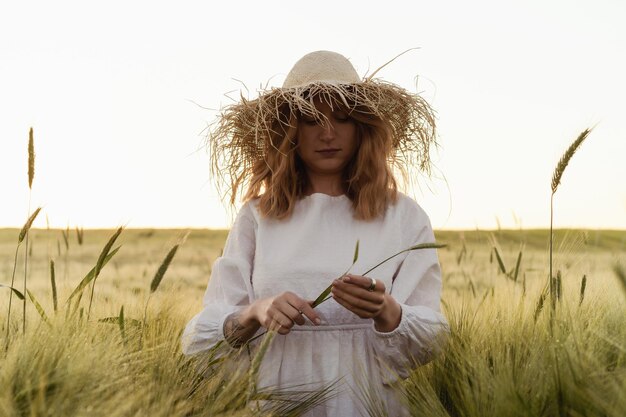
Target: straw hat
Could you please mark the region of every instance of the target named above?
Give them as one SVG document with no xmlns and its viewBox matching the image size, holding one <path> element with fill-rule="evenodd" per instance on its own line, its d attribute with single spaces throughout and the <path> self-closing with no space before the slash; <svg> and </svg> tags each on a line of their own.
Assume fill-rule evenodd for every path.
<svg viewBox="0 0 626 417">
<path fill-rule="evenodd" d="M 392 135 L 395 153 L 391 161 L 405 171 L 417 169 L 422 172 L 430 173 L 430 145 L 436 144 L 434 111 L 423 98 L 397 85 L 373 77 L 382 67 L 373 72 L 369 77 L 361 78 L 348 59 L 338 53 L 327 51 L 317 51 L 308 54 L 298 60 L 286 77 L 282 87 L 262 90 L 256 99 L 248 100 L 242 96 L 240 102 L 223 108 L 217 122 L 208 129 L 208 144 L 212 152 L 213 171 L 227 183 L 236 178 L 238 182 L 244 182 L 254 163 L 263 160 L 269 146 L 276 148 L 271 138 L 278 133 L 286 132 L 296 124 L 299 115 L 306 115 L 324 123 L 325 117 L 316 110 L 313 98 L 320 97 L 331 105 L 343 106 L 348 112 L 354 111 L 388 120 Z"/>
</svg>

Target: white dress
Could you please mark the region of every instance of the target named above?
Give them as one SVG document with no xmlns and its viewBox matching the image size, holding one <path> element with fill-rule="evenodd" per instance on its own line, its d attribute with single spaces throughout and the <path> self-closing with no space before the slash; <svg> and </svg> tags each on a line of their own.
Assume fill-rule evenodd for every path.
<svg viewBox="0 0 626 417">
<path fill-rule="evenodd" d="M 203 310 L 188 322 L 182 338 L 183 353 L 190 355 L 204 351 L 224 339 L 223 326 L 226 317 L 254 300 L 290 291 L 307 300 L 314 300 L 332 281 L 346 271 L 352 262 L 356 241 L 360 240 L 359 259 L 349 273 L 360 275 L 389 256 L 418 243 L 434 242 L 434 235 L 427 215 L 415 201 L 400 192 L 397 204 L 389 206 L 384 216 L 369 222 L 354 219 L 350 200 L 346 197 L 315 193 L 298 201 L 292 215 L 286 220 L 263 219 L 257 210 L 257 199 L 246 203 L 239 212 L 227 239 L 223 254 L 215 263 L 204 299 Z M 388 333 L 376 332 L 371 319 L 362 319 L 340 305 L 331 298 L 316 308 L 323 324 L 315 326 L 308 320 L 304 326 L 295 325 L 289 334 L 275 336 L 264 357 L 259 374 L 259 387 L 302 388 L 303 383 L 314 389 L 339 380 L 333 397 L 309 412 L 306 416 L 350 416 L 367 415 L 361 399 L 363 390 L 376 390 L 390 415 L 399 415 L 400 404 L 386 384 L 398 377 L 406 377 L 415 364 L 422 364 L 432 359 L 439 349 L 441 337 L 449 331 L 446 319 L 440 312 L 441 273 L 435 249 L 428 249 L 402 253 L 367 275 L 384 282 L 386 289 L 402 307 L 400 326 Z"/>
</svg>

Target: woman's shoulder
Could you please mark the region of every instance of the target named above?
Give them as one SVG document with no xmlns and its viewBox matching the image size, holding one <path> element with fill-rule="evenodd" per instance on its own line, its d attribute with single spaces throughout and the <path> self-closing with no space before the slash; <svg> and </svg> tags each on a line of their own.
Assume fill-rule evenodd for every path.
<svg viewBox="0 0 626 417">
<path fill-rule="evenodd" d="M 427 220 L 428 216 L 424 209 L 418 204 L 416 200 L 402 192 L 398 191 L 397 194 L 397 198 L 395 202 L 392 206 L 396 214 L 402 216 L 406 216 L 422 218 Z"/>
<path fill-rule="evenodd" d="M 259 215 L 258 212 L 258 198 L 256 198 L 245 201 L 238 210 L 233 224 L 244 223 L 251 223 L 255 225 L 258 224 Z"/>
</svg>

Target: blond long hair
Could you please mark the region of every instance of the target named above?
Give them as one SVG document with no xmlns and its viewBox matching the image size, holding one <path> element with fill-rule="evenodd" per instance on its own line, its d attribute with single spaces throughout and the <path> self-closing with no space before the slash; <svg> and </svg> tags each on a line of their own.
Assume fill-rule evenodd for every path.
<svg viewBox="0 0 626 417">
<path fill-rule="evenodd" d="M 372 220 L 383 214 L 388 205 L 397 200 L 397 182 L 394 176 L 392 166 L 394 159 L 394 144 L 391 127 L 389 123 L 361 106 L 346 110 L 355 124 L 358 146 L 355 155 L 343 171 L 343 186 L 347 197 L 351 200 L 355 218 L 362 220 Z M 276 219 L 283 219 L 290 216 L 297 201 L 303 197 L 308 181 L 303 163 L 297 153 L 297 132 L 298 120 L 290 120 L 286 123 L 280 119 L 294 117 L 288 109 L 281 109 L 276 125 L 272 129 L 271 142 L 266 145 L 263 159 L 258 160 L 251 168 L 251 175 L 244 201 L 259 198 L 258 211 L 265 217 Z M 236 193 L 238 184 L 233 184 L 232 193 Z M 404 173 L 402 165 L 397 167 Z M 321 123 L 328 122 L 320 119 Z"/>
<path fill-rule="evenodd" d="M 230 202 L 230 207 L 234 209 L 241 198 L 244 202 L 259 197 L 261 214 L 276 219 L 288 217 L 299 199 L 304 195 L 307 177 L 296 151 L 298 119 L 303 115 L 324 122 L 325 118 L 314 106 L 313 98 L 322 97 L 332 106 L 339 106 L 347 112 L 356 124 L 358 139 L 361 144 L 353 160 L 346 168 L 344 178 L 345 192 L 353 203 L 355 218 L 367 220 L 375 218 L 384 212 L 386 207 L 397 199 L 398 177 L 403 180 L 402 185 L 406 186 L 416 173 L 430 174 L 431 163 L 430 150 L 432 145 L 436 146 L 435 115 L 429 104 L 419 95 L 410 93 L 397 85 L 369 78 L 357 84 L 338 84 L 315 82 L 304 87 L 276 88 L 261 92 L 257 99 L 249 100 L 242 97 L 239 102 L 222 108 L 220 115 L 208 129 L 207 140 L 211 161 L 211 177 L 222 199 Z"/>
</svg>

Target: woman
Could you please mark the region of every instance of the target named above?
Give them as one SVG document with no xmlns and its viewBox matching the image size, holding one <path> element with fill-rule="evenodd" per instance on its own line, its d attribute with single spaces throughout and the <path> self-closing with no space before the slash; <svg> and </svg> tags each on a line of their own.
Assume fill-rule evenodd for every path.
<svg viewBox="0 0 626 417">
<path fill-rule="evenodd" d="M 441 335 L 447 333 L 447 324 L 439 309 L 441 278 L 435 249 L 407 252 L 374 269 L 367 277 L 359 275 L 386 258 L 415 244 L 435 241 L 427 214 L 412 199 L 398 192 L 393 168 L 405 175 L 413 166 L 427 172 L 430 164 L 429 149 L 435 138 L 433 112 L 424 100 L 395 85 L 368 78 L 361 80 L 347 58 L 332 52 L 318 50 L 298 60 L 281 87 L 264 92 L 257 99 L 238 103 L 225 109 L 218 124 L 209 134 L 214 172 L 227 184 L 233 205 L 242 189 L 247 188 L 243 205 L 230 232 L 222 256 L 215 262 L 204 300 L 204 309 L 189 322 L 182 337 L 184 354 L 198 354 L 224 340 L 236 348 L 267 329 L 278 332 L 265 354 L 259 374 L 259 385 L 286 388 L 307 385 L 315 389 L 337 381 L 334 397 L 310 411 L 309 415 L 349 416 L 367 413 L 359 398 L 363 389 L 377 392 L 392 416 L 400 413 L 400 407 L 387 384 L 408 374 L 413 365 L 428 362 L 438 350 Z M 332 282 L 332 299 L 312 309 L 312 301 Z M 358 261 L 350 268 L 353 273 L 341 276 L 350 265 L 357 240 L 360 244 Z"/>
</svg>

